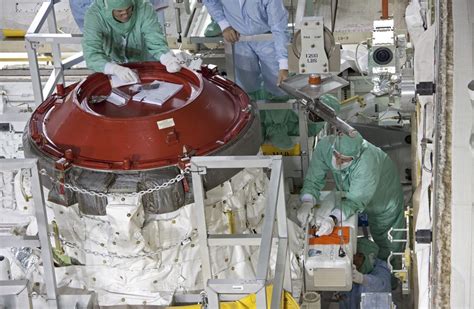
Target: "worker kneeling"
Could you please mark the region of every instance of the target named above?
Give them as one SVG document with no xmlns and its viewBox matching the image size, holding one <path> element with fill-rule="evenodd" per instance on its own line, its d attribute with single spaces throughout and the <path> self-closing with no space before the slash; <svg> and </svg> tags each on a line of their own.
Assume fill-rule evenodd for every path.
<svg viewBox="0 0 474 309">
<path fill-rule="evenodd" d="M 331 215 L 318 222 L 319 226 L 316 236 L 328 235 L 332 232 L 336 223 L 358 213 L 363 212 L 367 213 L 371 235 L 379 248 L 377 257 L 386 261 L 391 252 L 402 252 L 404 243 L 398 242 L 391 242 L 388 238 L 388 231 L 392 228 L 403 228 L 405 224 L 403 212 L 403 193 L 396 167 L 392 160 L 382 150 L 366 141 L 358 134 L 352 138 L 346 135 L 328 136 L 322 139 L 317 145 L 302 189 L 301 198 L 302 204 L 298 212 L 298 219 L 302 224 L 306 224 L 312 215 L 312 209 L 320 197 L 320 192 L 325 186 L 326 175 L 330 170 L 333 175 L 338 190 L 342 191 L 342 197 L 341 206 L 333 210 Z M 392 233 L 397 238 L 401 238 L 396 233 Z M 396 269 L 401 266 L 397 261 Z"/>
<path fill-rule="evenodd" d="M 339 293 L 339 305 L 340 309 L 355 309 L 360 308 L 361 298 L 361 293 L 389 293 L 391 290 L 391 273 L 386 262 L 380 259 L 376 258 L 380 248 L 373 242 L 366 238 L 359 238 L 357 241 L 357 252 L 353 258 L 353 273 L 352 271 L 353 286 L 351 292 L 343 292 Z"/>
</svg>

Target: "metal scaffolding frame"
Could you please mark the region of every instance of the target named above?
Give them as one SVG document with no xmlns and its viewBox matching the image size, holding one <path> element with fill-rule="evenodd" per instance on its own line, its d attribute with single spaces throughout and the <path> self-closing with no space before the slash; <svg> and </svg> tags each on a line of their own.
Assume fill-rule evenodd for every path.
<svg viewBox="0 0 474 309">
<path fill-rule="evenodd" d="M 43 276 L 46 288 L 48 308 L 59 308 L 58 303 L 58 297 L 52 251 L 51 245 L 49 239 L 48 223 L 47 218 L 43 192 L 41 182 L 38 171 L 38 159 L 2 159 L 0 166 L 0 172 L 10 171 L 10 172 L 22 169 L 30 169 L 32 174 L 31 181 L 31 187 L 34 205 L 35 205 L 35 215 L 38 227 L 38 236 L 0 236 L 0 247 L 41 247 L 41 256 L 44 272 Z M 9 291 L 16 291 L 19 287 L 27 290 L 27 281 L 8 280 L 6 281 L 0 281 L 1 290 L 0 295 L 4 296 L 9 295 Z M 24 294 L 19 300 L 22 305 L 29 303 L 31 307 L 31 299 L 26 300 Z M 19 306 L 18 308 L 29 308 L 27 307 Z"/>
<path fill-rule="evenodd" d="M 27 51 L 35 101 L 36 105 L 42 104 L 45 98 L 52 94 L 57 84 L 64 84 L 64 70 L 69 68 L 83 61 L 83 53 L 81 52 L 62 60 L 60 44 L 81 44 L 82 38 L 82 34 L 70 34 L 58 33 L 54 5 L 61 0 L 50 0 L 44 2 L 29 27 L 25 36 L 25 46 Z M 39 67 L 37 49 L 40 44 L 51 44 L 53 63 L 54 68 L 45 85 L 42 85 Z M 39 33 L 47 21 L 48 33 Z"/>
<path fill-rule="evenodd" d="M 291 292 L 291 276 L 289 262 L 287 219 L 286 212 L 286 202 L 284 188 L 284 176 L 282 162 L 282 156 L 210 156 L 206 157 L 191 157 L 191 167 L 193 188 L 198 226 L 199 241 L 202 264 L 202 279 L 208 298 L 210 308 L 219 308 L 219 297 L 233 295 L 237 298 L 255 292 L 257 301 L 257 308 L 267 308 L 266 286 L 269 281 L 268 275 L 270 256 L 273 242 L 277 240 L 277 255 L 271 302 L 271 308 L 280 308 L 283 288 Z M 219 169 L 223 168 L 267 168 L 272 170 L 268 187 L 262 234 L 209 234 L 207 228 L 205 217 L 204 190 L 202 176 L 207 174 L 207 169 Z M 212 275 L 211 261 L 209 250 L 210 246 L 260 246 L 256 278 L 246 279 L 214 279 Z M 276 236 L 273 235 L 276 223 Z"/>
</svg>

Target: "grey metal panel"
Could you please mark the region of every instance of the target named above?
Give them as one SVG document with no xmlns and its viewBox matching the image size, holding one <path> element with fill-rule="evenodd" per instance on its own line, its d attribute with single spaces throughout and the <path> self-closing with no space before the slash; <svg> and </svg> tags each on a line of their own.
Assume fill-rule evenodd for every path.
<svg viewBox="0 0 474 309">
<path fill-rule="evenodd" d="M 0 236 L 0 248 L 17 247 L 29 247 L 33 248 L 36 247 L 40 247 L 40 243 L 38 237 L 36 236 Z"/>
</svg>

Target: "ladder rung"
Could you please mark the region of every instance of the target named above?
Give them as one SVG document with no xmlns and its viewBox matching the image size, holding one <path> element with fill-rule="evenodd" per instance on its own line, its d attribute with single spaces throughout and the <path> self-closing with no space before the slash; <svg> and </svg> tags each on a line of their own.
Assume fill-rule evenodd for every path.
<svg viewBox="0 0 474 309">
<path fill-rule="evenodd" d="M 209 246 L 259 246 L 261 242 L 261 234 L 212 234 L 208 236 L 208 242 Z"/>
<path fill-rule="evenodd" d="M 256 293 L 261 289 L 265 287 L 265 280 L 258 280 L 254 279 L 250 280 L 228 279 L 209 279 L 208 282 L 208 287 L 215 291 L 216 293 L 221 294 L 245 294 Z"/>
<path fill-rule="evenodd" d="M 30 247 L 32 248 L 37 247 L 41 247 L 40 242 L 37 236 L 0 236 L 0 248 L 15 247 Z"/>
<path fill-rule="evenodd" d="M 1 296 L 12 295 L 17 295 L 21 293 L 27 286 L 28 281 L 26 280 L 0 280 L 0 294 Z"/>
</svg>

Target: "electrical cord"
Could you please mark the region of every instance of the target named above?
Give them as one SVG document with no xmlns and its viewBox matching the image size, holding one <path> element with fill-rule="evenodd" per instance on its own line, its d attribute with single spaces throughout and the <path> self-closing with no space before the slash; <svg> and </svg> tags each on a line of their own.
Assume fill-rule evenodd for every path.
<svg viewBox="0 0 474 309">
<path fill-rule="evenodd" d="M 356 67 L 363 78 L 364 77 L 368 77 L 368 75 L 365 75 L 363 70 L 361 68 L 359 64 L 358 57 L 358 50 L 360 46 L 361 45 L 365 45 L 368 43 L 364 41 L 357 43 L 357 45 L 355 51 L 355 61 Z M 363 80 L 368 84 L 372 86 L 373 86 L 373 83 L 365 78 Z M 368 52 L 368 48 L 367 46 L 367 50 Z"/>
</svg>

